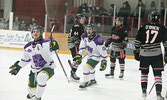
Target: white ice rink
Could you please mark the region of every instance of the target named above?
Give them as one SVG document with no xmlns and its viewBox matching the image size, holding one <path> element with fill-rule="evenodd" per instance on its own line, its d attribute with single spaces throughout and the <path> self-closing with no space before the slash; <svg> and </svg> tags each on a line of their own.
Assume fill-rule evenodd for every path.
<svg viewBox="0 0 167 100">
<path fill-rule="evenodd" d="M 138 69 L 139 64 L 138 62 L 134 60 L 126 59 L 125 71 L 125 75 L 124 80 L 120 80 L 118 77 L 119 73 L 119 69 L 118 62 L 117 60 L 117 66 L 115 72 L 115 78 L 113 79 L 105 79 L 104 74 L 109 72 L 109 64 L 108 62 L 108 67 L 105 71 L 101 72 L 99 70 L 99 64 L 96 68 L 96 79 L 98 83 L 98 85 L 90 87 L 89 87 L 84 91 L 80 91 L 78 87 L 80 83 L 70 82 L 72 83 L 68 84 L 67 80 L 55 55 L 52 56 L 56 59 L 55 60 L 57 66 L 55 70 L 55 75 L 49 80 L 45 91 L 42 100 L 142 100 L 141 96 L 140 79 L 140 72 Z M 26 100 L 27 91 L 28 77 L 30 69 L 30 65 L 29 65 L 22 69 L 20 71 L 16 76 L 13 76 L 9 74 L 9 68 L 16 60 L 20 60 L 22 56 L 22 51 L 8 50 L 2 50 L 1 48 L 0 53 L 0 100 Z M 59 56 L 64 66 L 65 70 L 67 72 L 68 78 L 70 75 L 70 68 L 67 62 L 68 59 L 72 59 L 70 55 L 59 54 Z M 165 70 L 163 73 L 163 85 L 162 94 L 164 97 L 167 89 L 167 69 L 165 66 Z M 154 82 L 153 73 L 152 75 L 152 70 L 150 70 L 148 81 L 149 81 L 148 86 L 148 93 Z M 155 87 L 154 87 L 152 92 L 148 96 L 147 100 L 156 100 Z M 77 75 L 81 77 L 81 81 L 83 80 L 82 69 L 82 63 L 77 71 Z M 84 58 L 83 63 L 85 62 L 86 58 Z M 109 58 L 106 59 L 109 61 Z"/>
</svg>

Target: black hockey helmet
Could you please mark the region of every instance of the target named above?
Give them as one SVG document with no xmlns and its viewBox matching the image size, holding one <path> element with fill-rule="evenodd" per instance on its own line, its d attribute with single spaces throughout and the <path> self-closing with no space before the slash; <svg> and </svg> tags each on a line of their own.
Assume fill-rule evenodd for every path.
<svg viewBox="0 0 167 100">
<path fill-rule="evenodd" d="M 42 35 L 43 33 L 44 32 L 42 27 L 38 25 L 37 25 L 33 26 L 33 28 L 31 30 L 31 32 L 32 34 L 34 30 L 39 30 Z"/>
<path fill-rule="evenodd" d="M 115 20 L 115 22 L 120 21 L 121 24 L 123 24 L 123 19 L 121 17 L 117 17 Z"/>
<path fill-rule="evenodd" d="M 81 14 L 77 14 L 75 18 L 75 20 L 79 22 L 81 18 L 87 19 L 84 17 L 86 16 L 84 16 Z"/>
<path fill-rule="evenodd" d="M 160 13 L 158 11 L 155 11 L 151 12 L 151 13 L 149 17 L 149 21 L 153 23 L 156 23 L 160 21 Z"/>
</svg>

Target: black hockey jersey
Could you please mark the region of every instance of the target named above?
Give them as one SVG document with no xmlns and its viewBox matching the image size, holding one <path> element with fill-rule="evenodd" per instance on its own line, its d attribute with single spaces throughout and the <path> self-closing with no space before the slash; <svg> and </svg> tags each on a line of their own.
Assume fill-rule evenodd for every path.
<svg viewBox="0 0 167 100">
<path fill-rule="evenodd" d="M 112 44 L 112 48 L 110 48 L 114 51 L 120 51 L 123 49 L 119 48 L 120 44 L 121 46 L 123 42 L 124 43 L 126 44 L 128 40 L 128 34 L 125 28 L 123 27 L 125 26 L 118 26 L 120 27 L 113 26 L 111 30 L 111 38 L 108 39 L 106 43 L 106 46 L 110 44 L 111 42 Z"/>
<path fill-rule="evenodd" d="M 143 56 L 156 56 L 162 54 L 161 48 L 161 44 L 159 43 L 164 42 L 162 43 L 166 44 L 167 40 L 167 34 L 166 36 L 167 32 L 166 29 L 163 25 L 157 24 L 156 25 L 152 24 L 148 23 L 150 24 L 146 24 L 141 27 L 137 33 L 135 41 L 135 47 L 136 49 L 140 49 L 140 55 Z M 166 45 L 164 45 L 165 46 L 166 48 Z"/>
<path fill-rule="evenodd" d="M 68 47 L 69 49 L 74 47 L 77 43 L 78 46 L 81 40 L 81 37 L 84 32 L 84 28 L 82 24 L 74 24 L 71 29 L 68 37 Z"/>
</svg>

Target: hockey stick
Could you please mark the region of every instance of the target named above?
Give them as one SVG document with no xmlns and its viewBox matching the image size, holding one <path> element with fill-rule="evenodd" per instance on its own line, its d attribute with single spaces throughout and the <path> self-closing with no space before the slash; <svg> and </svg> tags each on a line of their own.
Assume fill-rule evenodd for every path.
<svg viewBox="0 0 167 100">
<path fill-rule="evenodd" d="M 149 95 L 150 94 L 152 90 L 155 85 L 155 81 L 151 88 L 148 94 Z M 163 65 L 165 68 L 166 63 Z"/>
<path fill-rule="evenodd" d="M 68 83 L 70 83 L 70 81 L 67 76 L 66 72 L 60 59 L 56 51 L 55 52 L 55 53 L 60 64 L 67 79 Z M 52 33 L 54 29 L 55 25 L 54 25 L 51 30 L 51 32 L 50 39 L 52 43 L 53 38 L 52 37 Z M 52 45 L 51 44 L 51 46 L 52 46 Z"/>
</svg>

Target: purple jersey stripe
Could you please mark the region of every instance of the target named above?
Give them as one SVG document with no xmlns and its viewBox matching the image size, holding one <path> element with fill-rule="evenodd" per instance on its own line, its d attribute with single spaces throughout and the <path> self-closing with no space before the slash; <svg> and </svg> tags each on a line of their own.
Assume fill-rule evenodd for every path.
<svg viewBox="0 0 167 100">
<path fill-rule="evenodd" d="M 107 56 L 104 56 L 100 55 L 100 57 L 105 58 L 107 58 Z"/>
<path fill-rule="evenodd" d="M 90 74 L 94 74 L 96 72 L 94 71 L 92 72 L 90 72 Z"/>
<path fill-rule="evenodd" d="M 26 62 L 30 62 L 32 60 L 30 59 L 26 60 L 22 59 L 21 60 L 21 61 Z"/>
<path fill-rule="evenodd" d="M 83 75 L 89 75 L 90 73 L 91 72 L 87 73 L 83 73 Z"/>
<path fill-rule="evenodd" d="M 43 87 L 47 86 L 45 85 L 47 84 L 43 85 L 38 84 L 38 86 Z"/>
</svg>

